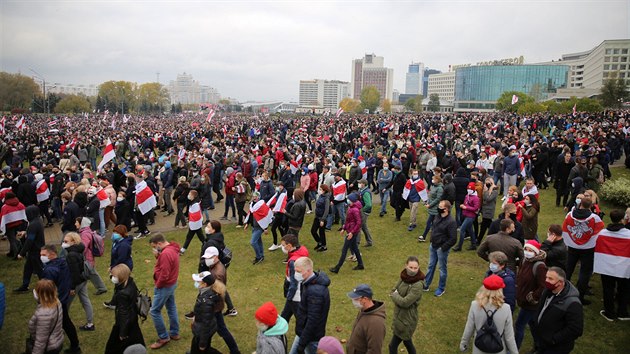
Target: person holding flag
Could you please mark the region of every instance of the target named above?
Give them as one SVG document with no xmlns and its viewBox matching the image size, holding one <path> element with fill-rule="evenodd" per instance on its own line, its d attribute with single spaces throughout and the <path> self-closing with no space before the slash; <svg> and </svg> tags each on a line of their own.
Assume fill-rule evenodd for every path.
<svg viewBox="0 0 630 354">
<path fill-rule="evenodd" d="M 17 239 L 17 235 L 18 231 L 25 230 L 27 223 L 27 217 L 25 211 L 25 207 L 19 200 L 13 192 L 10 191 L 5 194 L 4 203 L 0 211 L 0 231 L 4 234 L 6 234 L 9 241 L 9 252 L 5 255 L 12 258 L 18 256 L 19 246 Z"/>
<path fill-rule="evenodd" d="M 284 222 L 284 211 L 286 207 L 288 199 L 286 190 L 283 183 L 280 181 L 278 181 L 275 190 L 276 192 L 273 196 L 267 203 L 274 213 L 274 218 L 272 223 L 271 228 L 273 239 L 273 244 L 267 249 L 270 251 L 274 251 L 281 248 L 278 242 L 277 233 L 278 229 L 280 229 L 280 234 L 282 238 L 286 234 L 286 230 L 282 226 Z"/>
<path fill-rule="evenodd" d="M 184 245 L 182 247 L 180 250 L 180 255 L 184 254 L 190 244 L 195 233 L 203 245 L 205 241 L 205 236 L 203 232 L 202 225 L 203 227 L 201 208 L 197 190 L 190 189 L 187 196 L 188 202 L 188 220 L 189 228 Z"/>
<path fill-rule="evenodd" d="M 333 194 L 332 203 L 333 201 L 333 218 L 338 217 L 340 222 L 341 227 L 338 231 L 342 230 L 346 220 L 346 207 L 347 187 L 345 181 L 339 173 L 334 173 L 334 182 L 332 186 Z"/>
<path fill-rule="evenodd" d="M 262 240 L 262 236 L 263 232 L 268 233 L 267 229 L 273 220 L 274 214 L 265 201 L 260 198 L 260 194 L 257 190 L 252 193 L 252 201 L 250 204 L 249 211 L 245 220 L 244 231 L 251 223 L 252 229 L 252 235 L 250 243 L 255 252 L 255 258 L 252 263 L 254 265 L 261 263 L 264 259 L 264 252 Z"/>
<path fill-rule="evenodd" d="M 147 184 L 141 173 L 134 178 L 136 183 L 135 190 L 136 220 L 138 227 L 138 234 L 133 239 L 139 239 L 147 237 L 151 233 L 147 228 L 147 219 L 148 213 L 156 207 L 157 203 L 155 193 Z"/>
<path fill-rule="evenodd" d="M 410 206 L 410 221 L 407 230 L 411 231 L 415 229 L 417 225 L 416 223 L 418 210 L 421 200 L 425 203 L 428 199 L 426 188 L 423 180 L 420 177 L 418 170 L 412 169 L 410 172 L 411 178 L 407 180 L 403 191 L 402 198 L 408 201 Z"/>
<path fill-rule="evenodd" d="M 97 168 L 100 171 L 108 162 L 113 160 L 116 156 L 115 150 L 113 145 L 110 139 L 108 137 L 107 142 L 107 143 L 103 152 L 103 157 Z"/>
<path fill-rule="evenodd" d="M 35 180 L 34 182 L 36 186 L 36 196 L 41 215 L 46 217 L 47 222 L 46 227 L 49 227 L 53 225 L 49 209 L 50 192 L 49 187 L 47 182 L 42 173 L 38 173 L 34 175 Z"/>
</svg>

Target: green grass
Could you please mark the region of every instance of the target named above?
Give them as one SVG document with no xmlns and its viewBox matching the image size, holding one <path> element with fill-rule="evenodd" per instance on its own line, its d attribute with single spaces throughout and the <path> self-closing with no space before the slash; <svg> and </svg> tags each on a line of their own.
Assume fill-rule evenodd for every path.
<svg viewBox="0 0 630 354">
<path fill-rule="evenodd" d="M 407 256 L 418 255 L 421 261 L 421 269 L 426 271 L 428 259 L 428 243 L 418 244 L 415 239 L 423 229 L 426 213 L 421 207 L 419 228 L 412 233 L 405 231 L 409 214 L 405 212 L 402 222 L 395 223 L 391 212 L 381 219 L 376 213 L 370 217 L 369 225 L 375 241 L 375 247 L 362 249 L 366 271 L 351 271 L 353 263 L 346 263 L 338 275 L 329 274 L 332 281 L 330 288 L 332 302 L 328 320 L 327 333 L 342 339 L 348 338 L 356 311 L 345 294 L 357 284 L 368 283 L 373 287 L 376 299 L 386 301 L 388 320 L 385 349 L 391 337 L 391 320 L 393 305 L 388 298 L 389 291 L 396 283 Z M 487 263 L 477 257 L 473 251 L 452 253 L 449 258 L 449 275 L 446 294 L 440 298 L 434 297 L 432 292 L 425 293 L 419 307 L 421 321 L 413 337 L 419 353 L 455 353 L 464 327 L 469 305 L 480 285 Z M 256 329 L 253 318 L 254 311 L 264 302 L 272 300 L 281 311 L 283 305 L 282 288 L 285 264 L 280 263 L 284 255 L 279 251 L 266 253 L 265 262 L 252 267 L 253 251 L 249 245 L 250 232 L 244 232 L 229 225 L 224 228 L 227 244 L 234 250 L 235 258 L 229 270 L 228 288 L 240 315 L 225 320 L 244 354 L 255 350 Z M 591 297 L 593 304 L 585 307 L 585 334 L 577 341 L 575 353 L 620 353 L 630 346 L 630 323 L 607 322 L 597 313 L 602 309 L 600 277 L 595 274 L 591 282 L 595 296 Z M 31 293 L 16 295 L 9 291 L 20 285 L 22 264 L 0 257 L 1 280 L 7 288 L 7 308 L 4 327 L 0 332 L 0 337 L 6 346 L 2 353 L 21 353 L 27 333 L 27 322 L 36 307 Z M 183 340 L 170 344 L 160 352 L 181 353 L 188 349 L 192 336 L 188 321 L 182 316 L 192 308 L 196 295 L 190 275 L 196 270 L 199 242 L 194 240 L 189 253 L 181 258 L 179 285 L 176 295 Z M 109 299 L 113 285 L 108 283 L 110 293 L 97 297 L 92 295 L 94 288 L 89 286 L 95 313 L 96 332 L 79 332 L 81 345 L 85 353 L 102 353 L 113 323 L 113 312 L 102 307 L 101 303 Z M 134 243 L 135 278 L 139 287 L 152 288 L 152 271 L 154 262 L 149 245 L 144 240 Z M 539 234 L 544 235 L 544 230 L 550 223 L 561 223 L 564 217 L 562 210 L 554 207 L 555 190 L 551 189 L 541 192 L 543 208 L 539 218 Z M 311 253 L 316 269 L 326 270 L 334 265 L 339 257 L 342 240 L 337 232 L 328 232 L 328 253 Z M 74 323 L 78 326 L 85 322 L 85 315 L 78 300 L 72 305 L 71 312 Z M 308 233 L 313 217 L 308 214 L 301 239 L 310 250 L 315 243 Z M 150 318 L 141 326 L 148 345 L 157 337 Z M 178 231 L 166 235 L 170 240 L 182 243 L 186 233 Z M 220 336 L 214 335 L 213 346 L 224 352 L 228 351 Z M 100 274 L 105 277 L 108 257 L 97 259 Z M 522 349 L 526 352 L 533 345 L 528 331 Z M 612 171 L 616 176 L 630 176 L 627 169 L 616 168 Z M 264 235 L 265 248 L 269 246 L 271 235 Z M 290 341 L 294 337 L 292 319 L 289 333 Z M 611 206 L 604 204 L 603 208 L 608 215 Z"/>
</svg>

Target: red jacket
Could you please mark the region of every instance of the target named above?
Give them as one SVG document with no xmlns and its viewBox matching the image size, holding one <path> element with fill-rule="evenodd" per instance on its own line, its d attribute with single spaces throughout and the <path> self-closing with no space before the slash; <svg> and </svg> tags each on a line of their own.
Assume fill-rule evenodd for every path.
<svg viewBox="0 0 630 354">
<path fill-rule="evenodd" d="M 225 184 L 225 191 L 226 195 L 234 195 L 237 193 L 232 189 L 235 185 L 235 180 L 236 172 L 233 172 L 230 176 L 229 175 Z"/>
<path fill-rule="evenodd" d="M 308 190 L 317 192 L 318 180 L 318 175 L 316 171 L 312 171 L 309 175 L 310 179 L 310 182 Z"/>
<path fill-rule="evenodd" d="M 290 273 L 289 266 L 292 261 L 293 262 L 299 258 L 304 257 L 308 257 L 309 255 L 308 249 L 303 245 L 300 246 L 300 247 L 293 251 L 288 254 L 288 259 L 286 265 L 285 273 L 286 277 L 290 277 Z"/>
<path fill-rule="evenodd" d="M 179 271 L 179 266 L 180 254 L 179 256 L 180 246 L 175 242 L 170 242 L 159 254 L 154 269 L 154 276 L 153 276 L 156 288 L 166 288 L 175 285 L 177 282 Z"/>
</svg>

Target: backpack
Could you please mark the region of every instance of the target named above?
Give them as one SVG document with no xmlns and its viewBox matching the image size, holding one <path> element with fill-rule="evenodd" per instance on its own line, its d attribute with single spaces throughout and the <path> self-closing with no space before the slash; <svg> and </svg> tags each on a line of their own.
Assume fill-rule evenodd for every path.
<svg viewBox="0 0 630 354">
<path fill-rule="evenodd" d="M 252 198 L 252 190 L 250 185 L 248 184 L 250 183 L 245 183 L 246 187 L 245 196 L 246 194 L 246 201 L 250 201 Z"/>
<path fill-rule="evenodd" d="M 94 232 L 92 232 L 92 234 L 91 251 L 94 257 L 101 257 L 104 253 L 104 242 L 103 237 L 102 237 Z"/>
<path fill-rule="evenodd" d="M 483 308 L 486 314 L 487 318 L 485 322 L 482 327 L 478 330 L 475 337 L 474 344 L 476 348 L 483 352 L 490 353 L 496 353 L 501 352 L 504 348 L 502 336 L 498 333 L 495 323 L 494 325 L 493 317 L 497 310 L 491 311 L 493 312 L 488 311 Z"/>
<path fill-rule="evenodd" d="M 602 169 L 600 168 L 599 167 L 598 172 L 599 170 L 598 175 L 596 180 L 599 185 L 603 184 L 604 183 L 606 179 Z"/>
<path fill-rule="evenodd" d="M 147 317 L 148 317 L 151 306 L 151 298 L 148 294 L 147 289 L 143 289 L 138 291 L 137 296 L 137 305 L 138 315 L 142 320 L 142 322 L 146 321 Z"/>
<path fill-rule="evenodd" d="M 226 269 L 228 268 L 231 262 L 233 255 L 232 251 L 227 247 L 225 247 L 220 251 L 219 258 L 219 259 Z"/>
</svg>

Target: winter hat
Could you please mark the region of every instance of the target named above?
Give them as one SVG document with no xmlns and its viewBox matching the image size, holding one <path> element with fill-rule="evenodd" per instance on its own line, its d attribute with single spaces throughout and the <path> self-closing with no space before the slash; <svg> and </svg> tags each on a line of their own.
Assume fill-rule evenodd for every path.
<svg viewBox="0 0 630 354">
<path fill-rule="evenodd" d="M 97 188 L 93 186 L 89 188 L 87 192 L 88 196 L 94 196 L 97 192 Z"/>
<path fill-rule="evenodd" d="M 43 179 L 43 175 L 40 173 L 38 173 L 34 175 L 35 181 L 39 181 Z"/>
<path fill-rule="evenodd" d="M 128 347 L 124 350 L 123 354 L 146 354 L 147 352 L 146 348 L 141 344 L 135 344 Z"/>
<path fill-rule="evenodd" d="M 255 318 L 260 322 L 270 327 L 275 325 L 278 317 L 278 313 L 276 308 L 272 302 L 266 302 L 257 309 L 255 313 Z"/>
<path fill-rule="evenodd" d="M 81 228 L 90 227 L 90 226 L 92 222 L 90 218 L 88 217 L 82 217 L 81 222 L 80 228 L 81 226 Z"/>
<path fill-rule="evenodd" d="M 495 274 L 492 274 L 484 279 L 483 282 L 483 286 L 488 290 L 496 290 L 500 289 L 505 288 L 505 284 L 503 278 Z"/>
<path fill-rule="evenodd" d="M 186 177 L 184 176 L 180 176 L 178 180 L 180 181 L 178 182 L 184 182 L 186 181 Z"/>
<path fill-rule="evenodd" d="M 308 170 L 312 171 L 315 170 L 315 165 L 311 163 L 311 164 L 308 165 Z"/>
<path fill-rule="evenodd" d="M 330 354 L 344 354 L 344 350 L 340 342 L 337 338 L 330 336 L 325 336 L 320 339 L 317 349 Z"/>
<path fill-rule="evenodd" d="M 357 201 L 358 199 L 358 195 L 356 193 L 352 193 L 348 196 L 348 200 L 349 200 L 353 203 Z"/>
<path fill-rule="evenodd" d="M 467 189 L 474 190 L 476 190 L 476 184 L 474 182 L 470 182 L 467 186 Z"/>
<path fill-rule="evenodd" d="M 541 244 L 537 241 L 532 239 L 527 241 L 524 246 L 527 247 L 528 247 L 533 250 L 536 254 L 539 254 L 541 246 Z"/>
</svg>

